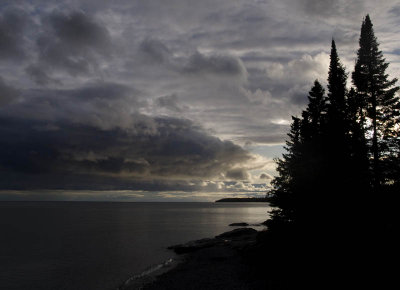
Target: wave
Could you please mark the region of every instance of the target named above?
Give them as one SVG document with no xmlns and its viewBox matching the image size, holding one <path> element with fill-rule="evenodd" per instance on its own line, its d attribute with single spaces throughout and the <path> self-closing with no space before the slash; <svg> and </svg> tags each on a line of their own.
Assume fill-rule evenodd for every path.
<svg viewBox="0 0 400 290">
<path fill-rule="evenodd" d="M 157 276 L 165 272 L 170 269 L 178 263 L 178 259 L 169 258 L 169 259 L 159 264 L 158 264 L 151 266 L 142 272 L 138 274 L 134 275 L 127 280 L 126 280 L 124 284 L 117 289 L 119 290 L 123 290 L 129 287 L 129 289 L 142 289 L 144 285 L 149 283 L 155 280 L 156 276 Z"/>
</svg>

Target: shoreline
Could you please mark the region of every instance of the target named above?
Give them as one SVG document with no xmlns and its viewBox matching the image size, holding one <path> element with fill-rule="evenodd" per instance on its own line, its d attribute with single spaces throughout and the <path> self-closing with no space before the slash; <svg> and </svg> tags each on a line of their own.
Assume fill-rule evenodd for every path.
<svg viewBox="0 0 400 290">
<path fill-rule="evenodd" d="M 116 289 L 119 290 L 126 290 L 139 289 L 143 289 L 144 286 L 153 282 L 161 275 L 170 271 L 175 268 L 179 264 L 184 262 L 184 258 L 179 256 L 176 258 L 170 258 L 162 263 L 151 266 L 146 269 L 140 273 L 132 276 Z"/>
<path fill-rule="evenodd" d="M 121 290 L 133 290 L 142 289 L 146 290 L 169 289 L 264 289 L 265 285 L 260 280 L 254 279 L 253 274 L 244 259 L 243 254 L 248 249 L 255 245 L 257 241 L 258 231 L 250 227 L 244 227 L 225 232 L 212 238 L 208 238 L 192 241 L 183 244 L 167 247 L 178 255 L 178 259 L 169 263 L 162 267 L 140 277 L 138 275 L 134 276 L 118 289 Z"/>
</svg>

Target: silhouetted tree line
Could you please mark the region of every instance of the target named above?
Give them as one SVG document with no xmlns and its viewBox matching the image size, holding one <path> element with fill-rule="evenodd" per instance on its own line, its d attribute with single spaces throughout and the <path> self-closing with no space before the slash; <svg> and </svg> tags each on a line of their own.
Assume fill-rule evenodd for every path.
<svg viewBox="0 0 400 290">
<path fill-rule="evenodd" d="M 299 260 L 300 252 L 308 250 L 308 254 L 301 258 L 313 257 L 314 263 L 326 266 L 326 262 L 320 261 L 318 255 L 322 255 L 327 260 L 337 261 L 336 254 L 343 258 L 341 268 L 350 267 L 346 259 L 352 255 L 352 261 L 359 267 L 365 259 L 379 258 L 390 246 L 397 228 L 396 221 L 398 219 L 396 197 L 400 192 L 400 101 L 398 96 L 399 86 L 396 86 L 397 79 L 390 79 L 387 73 L 388 64 L 380 50 L 369 15 L 363 19 L 354 71 L 351 75 L 353 87 L 348 90 L 347 83 L 348 75 L 339 58 L 334 40 L 332 40 L 327 90 L 316 80 L 308 95 L 308 106 L 299 117 L 292 117 L 292 122 L 285 148 L 286 152 L 281 159 L 276 160 L 278 175 L 272 182 L 273 188 L 270 197 L 270 204 L 275 207 L 268 222 L 268 241 L 270 248 L 280 251 L 277 264 L 286 266 L 285 273 L 292 273 L 288 269 L 298 266 L 297 271 L 301 268 Z M 279 242 L 274 244 L 271 240 L 279 236 Z M 276 275 L 282 274 L 274 269 Z M 390 251 L 382 255 L 392 254 Z M 318 266 L 311 269 L 316 270 Z"/>
<path fill-rule="evenodd" d="M 353 87 L 348 91 L 347 86 L 348 75 L 339 58 L 334 39 L 332 41 L 328 79 L 327 94 L 321 84 L 316 80 L 308 95 L 308 107 L 302 112 L 301 117 L 294 117 L 283 157 L 277 161 L 277 170 L 279 174 L 272 182 L 274 187 L 270 201 L 276 208 L 269 223 L 271 230 L 277 228 L 310 229 L 323 223 L 342 231 L 352 222 L 363 223 L 377 213 L 375 208 L 368 208 L 376 205 L 383 206 L 378 203 L 400 185 L 400 100 L 396 94 L 400 88 L 395 85 L 398 79 L 390 79 L 386 71 L 389 65 L 385 60 L 374 33 L 370 18 L 367 14 L 362 24 L 356 63 L 352 78 Z"/>
</svg>

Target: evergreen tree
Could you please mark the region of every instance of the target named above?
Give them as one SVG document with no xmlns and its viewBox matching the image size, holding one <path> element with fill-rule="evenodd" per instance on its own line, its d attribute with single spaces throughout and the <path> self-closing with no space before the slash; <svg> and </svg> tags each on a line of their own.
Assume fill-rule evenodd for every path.
<svg viewBox="0 0 400 290">
<path fill-rule="evenodd" d="M 354 71 L 352 75 L 353 83 L 357 89 L 357 93 L 365 100 L 363 111 L 370 122 L 365 122 L 366 129 L 371 132 L 372 137 L 368 139 L 373 162 L 372 161 L 373 184 L 376 190 L 383 183 L 387 177 L 385 168 L 390 166 L 394 148 L 397 146 L 398 132 L 396 132 L 396 126 L 399 122 L 400 114 L 400 103 L 396 93 L 400 88 L 395 85 L 397 79 L 390 80 L 386 72 L 389 64 L 385 61 L 382 51 L 379 50 L 379 45 L 377 39 L 374 34 L 373 26 L 368 14 L 363 21 L 359 43 L 360 47 L 357 53 L 357 59 Z"/>
<path fill-rule="evenodd" d="M 332 40 L 331 48 L 330 61 L 329 71 L 328 76 L 328 98 L 330 103 L 328 112 L 330 121 L 334 123 L 338 127 L 336 122 L 344 122 L 345 118 L 346 110 L 346 105 L 345 98 L 347 91 L 346 87 L 347 75 L 343 66 L 340 61 L 336 48 L 335 40 Z M 342 128 L 343 133 L 346 128 Z"/>
<path fill-rule="evenodd" d="M 289 140 L 286 141 L 286 146 L 284 147 L 287 153 L 284 153 L 282 159 L 276 159 L 278 176 L 272 181 L 274 187 L 274 191 L 270 199 L 270 203 L 275 208 L 271 213 L 271 218 L 268 222 L 268 226 L 271 231 L 284 231 L 289 227 L 291 227 L 295 219 L 296 202 L 294 201 L 296 197 L 295 195 L 297 179 L 294 173 L 295 169 L 301 164 L 301 143 L 300 136 L 301 120 L 296 117 L 292 117 L 291 131 L 288 134 Z"/>
<path fill-rule="evenodd" d="M 321 136 L 323 132 L 322 132 L 326 122 L 327 100 L 325 95 L 325 91 L 321 84 L 316 80 L 308 96 L 309 103 L 307 108 L 305 112 L 308 120 L 310 124 L 310 130 L 311 130 L 309 134 L 303 134 L 311 138 Z"/>
<path fill-rule="evenodd" d="M 359 225 L 361 216 L 364 216 L 359 206 L 368 188 L 367 171 L 368 173 L 368 161 L 365 149 L 365 140 L 363 137 L 363 132 L 359 124 L 358 111 L 355 101 L 354 90 L 349 93 L 346 88 L 347 84 L 347 75 L 345 69 L 340 60 L 336 47 L 335 41 L 332 39 L 328 80 L 328 95 L 327 99 L 328 103 L 327 116 L 327 126 L 324 133 L 324 141 L 323 162 L 328 165 L 324 169 L 323 175 L 324 185 L 324 193 L 327 204 L 325 209 L 326 219 L 332 228 L 339 232 L 347 232 L 347 235 L 354 231 L 354 227 Z M 342 202 L 340 209 L 341 213 L 338 217 L 336 214 L 338 208 L 334 206 L 335 202 L 339 197 Z"/>
<path fill-rule="evenodd" d="M 266 242 L 279 252 L 278 258 L 284 266 L 288 264 L 298 267 L 288 275 L 295 275 L 298 268 L 301 274 L 311 271 L 302 269 L 298 261 L 306 258 L 314 262 L 317 267 L 311 267 L 312 271 L 318 271 L 319 264 L 328 266 L 336 261 L 347 262 L 343 266 L 351 276 L 355 267 L 365 271 L 377 264 L 385 269 L 385 274 L 391 266 L 384 258 L 389 257 L 397 247 L 394 237 L 398 235 L 398 215 L 396 199 L 400 188 L 400 102 L 396 94 L 399 89 L 395 84 L 397 79 L 390 80 L 386 72 L 388 65 L 379 49 L 368 14 L 362 24 L 358 56 L 355 69 L 352 77 L 355 88 L 347 92 L 346 86 L 347 76 L 344 68 L 340 61 L 334 40 L 332 42 L 328 81 L 328 96 L 325 96 L 323 88 L 317 80 L 308 95 L 309 103 L 300 118 L 293 117 L 293 121 L 283 156 L 277 163 L 278 176 L 272 181 L 271 204 L 275 208 L 266 224 L 269 228 Z M 367 259 L 375 258 L 378 263 L 365 260 L 366 249 L 370 254 Z M 354 279 L 358 284 L 360 279 Z"/>
<path fill-rule="evenodd" d="M 338 175 L 340 172 L 342 177 L 333 184 L 335 188 L 329 187 L 334 190 L 338 190 L 338 187 L 346 186 L 349 182 L 349 175 L 347 171 L 349 161 L 349 146 L 348 137 L 349 123 L 347 117 L 347 110 L 346 97 L 347 91 L 346 87 L 347 75 L 343 66 L 340 61 L 336 48 L 335 41 L 332 39 L 328 80 L 328 102 L 327 121 L 328 125 L 325 133 L 326 137 L 326 160 L 330 165 L 328 175 Z"/>
<path fill-rule="evenodd" d="M 320 199 L 321 195 L 319 192 L 322 181 L 321 176 L 325 164 L 321 162 L 323 149 L 322 143 L 323 129 L 325 125 L 326 105 L 326 99 L 323 88 L 319 82 L 315 81 L 314 85 L 309 93 L 309 104 L 306 110 L 302 114 L 302 118 L 292 117 L 293 121 L 288 137 L 285 148 L 287 153 L 283 154 L 283 158 L 276 160 L 279 176 L 274 179 L 272 183 L 274 187 L 270 200 L 271 205 L 275 207 L 271 214 L 271 218 L 268 222 L 268 226 L 271 231 L 290 231 L 294 232 L 300 230 L 305 231 L 310 230 L 314 227 L 316 222 L 321 222 L 321 219 L 315 219 L 315 213 L 322 208 L 316 205 Z"/>
<path fill-rule="evenodd" d="M 347 111 L 346 118 L 348 122 L 349 130 L 349 148 L 351 161 L 351 165 L 349 168 L 350 172 L 353 172 L 353 188 L 357 188 L 357 192 L 367 192 L 370 186 L 369 169 L 368 151 L 365 136 L 364 126 L 365 122 L 365 118 L 363 110 L 364 102 L 353 88 L 352 87 L 347 96 Z"/>
</svg>

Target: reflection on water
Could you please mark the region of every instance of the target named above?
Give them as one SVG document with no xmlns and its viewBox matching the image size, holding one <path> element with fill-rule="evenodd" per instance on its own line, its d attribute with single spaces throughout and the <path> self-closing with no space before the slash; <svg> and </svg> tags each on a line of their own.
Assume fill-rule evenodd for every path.
<svg viewBox="0 0 400 290">
<path fill-rule="evenodd" d="M 113 289 L 135 273 L 139 273 L 150 265 L 154 265 L 173 257 L 173 252 L 165 250 L 167 246 L 205 237 L 211 237 L 231 229 L 228 225 L 235 222 L 259 223 L 267 219 L 269 207 L 263 203 L 98 203 L 76 202 L 0 202 L 0 289 L 18 290 L 23 289 Z"/>
</svg>

